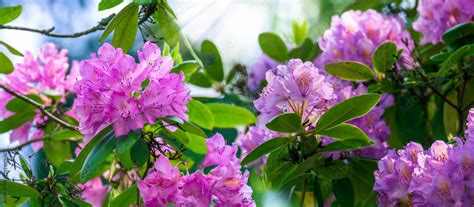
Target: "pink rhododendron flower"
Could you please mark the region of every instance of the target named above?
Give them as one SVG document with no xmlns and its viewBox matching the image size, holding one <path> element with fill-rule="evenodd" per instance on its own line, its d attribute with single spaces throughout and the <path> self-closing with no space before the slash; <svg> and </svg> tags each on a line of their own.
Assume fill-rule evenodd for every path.
<svg viewBox="0 0 474 207">
<path fill-rule="evenodd" d="M 466 138 L 469 139 L 474 139 L 474 109 L 470 109 L 467 119 L 467 127 L 465 133 Z"/>
<path fill-rule="evenodd" d="M 435 44 L 442 41 L 441 37 L 448 29 L 458 24 L 466 22 L 473 21 L 474 15 L 474 2 L 471 0 L 420 0 L 417 10 L 419 15 L 418 19 L 413 24 L 413 28 L 423 34 L 423 37 L 421 41 L 422 44 L 430 43 Z"/>
<path fill-rule="evenodd" d="M 155 44 L 148 42 L 143 45 L 143 51 L 138 51 L 139 63 L 135 62 L 134 58 L 124 53 L 120 48 L 116 49 L 106 42 L 99 50 L 97 55 L 92 53 L 91 59 L 82 61 L 80 65 L 80 72 L 83 78 L 74 86 L 77 97 L 74 103 L 74 108 L 79 118 L 81 132 L 87 135 L 95 134 L 99 130 L 110 124 L 113 125 L 116 136 L 126 135 L 129 131 L 138 129 L 143 127 L 144 123 L 154 124 L 156 119 L 169 116 L 176 116 L 183 119 L 187 119 L 186 110 L 186 105 L 190 98 L 188 90 L 183 81 L 185 75 L 170 73 L 173 63 L 171 57 L 162 57 L 159 49 Z M 142 92 L 142 83 L 149 81 L 147 88 Z"/>
<path fill-rule="evenodd" d="M 413 66 L 414 62 L 410 54 L 413 48 L 414 44 L 410 37 L 409 33 L 406 29 L 402 20 L 395 16 L 381 14 L 371 9 L 365 11 L 348 11 L 339 16 L 332 16 L 331 27 L 324 32 L 323 36 L 318 39 L 319 46 L 322 51 L 321 55 L 315 60 L 317 67 L 323 67 L 329 63 L 341 61 L 357 61 L 371 66 L 371 58 L 377 47 L 384 43 L 389 41 L 395 43 L 399 49 L 404 49 L 399 63 L 407 67 Z M 408 46 L 403 42 L 407 40 Z"/>
<path fill-rule="evenodd" d="M 27 95 L 32 94 L 40 97 L 45 106 L 51 106 L 58 102 L 47 95 L 52 94 L 62 97 L 58 100 L 64 103 L 66 92 L 72 90 L 72 86 L 78 78 L 77 72 L 79 68 L 76 61 L 72 61 L 72 65 L 68 64 L 67 50 L 64 49 L 60 50 L 52 43 L 45 43 L 39 51 L 38 56 L 34 56 L 29 50 L 24 53 L 23 62 L 15 64 L 14 71 L 10 74 L 4 76 L 0 81 L 8 87 L 21 94 Z M 36 115 L 32 120 L 13 130 L 10 136 L 10 141 L 18 141 L 21 143 L 33 138 L 38 138 L 42 136 L 42 128 L 48 118 L 43 116 L 38 109 Z M 16 113 L 6 110 L 7 103 L 15 97 L 0 89 L 0 119 L 8 118 Z M 42 142 L 35 142 L 32 146 L 35 151 L 42 147 Z M 70 70 L 69 75 L 67 75 L 69 68 Z M 75 114 L 68 114 L 73 116 Z"/>
<path fill-rule="evenodd" d="M 89 181 L 83 185 L 79 185 L 79 187 L 82 191 L 82 195 L 81 196 L 84 200 L 90 204 L 95 207 L 99 207 L 103 206 L 104 201 L 110 189 L 110 187 L 108 186 L 104 186 L 101 181 L 101 180 L 100 176 Z"/>
<path fill-rule="evenodd" d="M 257 60 L 252 66 L 250 66 L 248 83 L 247 86 L 250 91 L 255 92 L 259 89 L 263 80 L 265 80 L 265 76 L 266 72 L 270 70 L 274 71 L 275 70 L 278 63 L 269 57 L 265 55 L 261 55 Z"/>
<path fill-rule="evenodd" d="M 208 152 L 201 166 L 201 169 L 191 174 L 181 175 L 178 168 L 171 165 L 167 157 L 161 155 L 154 165 L 154 169 L 150 169 L 145 179 L 138 181 L 138 187 L 145 206 L 165 206 L 170 203 L 174 203 L 177 206 L 210 206 L 211 202 L 218 206 L 256 206 L 251 197 L 253 191 L 247 184 L 249 174 L 246 170 L 243 174 L 240 170 L 240 159 L 236 157 L 237 150 L 236 145 L 232 146 L 226 145 L 223 137 L 219 134 L 215 134 L 214 136 L 206 140 Z M 204 172 L 204 168 L 214 166 L 207 175 Z"/>
</svg>

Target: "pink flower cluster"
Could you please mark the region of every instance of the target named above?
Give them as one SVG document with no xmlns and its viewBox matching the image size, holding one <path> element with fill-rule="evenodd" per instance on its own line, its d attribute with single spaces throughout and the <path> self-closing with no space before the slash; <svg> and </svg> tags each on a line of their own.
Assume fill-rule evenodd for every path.
<svg viewBox="0 0 474 207">
<path fill-rule="evenodd" d="M 138 181 L 138 187 L 145 206 L 165 206 L 170 203 L 174 203 L 177 206 L 210 206 L 211 202 L 217 207 L 222 206 L 256 206 L 251 197 L 253 191 L 247 184 L 249 174 L 246 170 L 243 174 L 240 170 L 240 160 L 236 157 L 237 149 L 236 145 L 230 146 L 225 144 L 224 138 L 219 134 L 215 134 L 214 136 L 206 140 L 208 152 L 201 166 L 201 169 L 191 174 L 186 175 L 182 175 L 177 167 L 172 166 L 167 157 L 161 155 L 154 165 L 154 169 L 150 169 L 145 179 Z M 208 174 L 204 174 L 204 168 L 213 167 Z"/>
<path fill-rule="evenodd" d="M 329 63 L 340 61 L 358 61 L 370 66 L 372 56 L 378 46 L 389 41 L 394 42 L 399 48 L 404 50 L 399 61 L 406 67 L 412 66 L 414 62 L 411 57 L 410 52 L 414 44 L 410 37 L 409 33 L 405 28 L 403 21 L 396 16 L 384 15 L 370 9 L 364 12 L 358 11 L 349 11 L 345 12 L 340 16 L 336 16 L 332 17 L 331 27 L 324 32 L 323 36 L 318 39 L 319 46 L 323 53 L 314 61 L 318 67 L 322 67 Z M 408 41 L 407 45 L 402 41 Z"/>
<path fill-rule="evenodd" d="M 259 90 L 261 86 L 262 81 L 265 80 L 265 75 L 268 70 L 270 70 L 275 71 L 276 67 L 278 64 L 277 62 L 273 60 L 269 57 L 265 55 L 261 55 L 257 60 L 250 68 L 249 73 L 249 77 L 247 86 L 248 88 L 251 92 L 255 92 Z"/>
<path fill-rule="evenodd" d="M 64 102 L 64 98 L 66 91 L 70 91 L 78 76 L 78 63 L 73 60 L 71 68 L 68 62 L 67 50 L 64 49 L 60 50 L 52 43 L 47 43 L 42 46 L 36 58 L 30 51 L 25 51 L 23 62 L 16 64 L 13 73 L 6 75 L 0 80 L 4 84 L 18 93 L 26 95 L 31 94 L 38 95 L 43 101 L 45 106 L 51 106 L 58 102 L 47 95 L 61 96 L 60 102 Z M 43 136 L 43 130 L 38 127 L 45 123 L 48 117 L 43 117 L 39 111 L 34 119 L 13 130 L 10 136 L 10 141 L 16 141 L 24 142 L 29 139 Z M 7 103 L 15 97 L 0 89 L 0 118 L 7 118 L 15 113 L 6 110 Z M 36 142 L 31 146 L 36 150 L 42 146 L 42 142 Z M 69 67 L 71 70 L 67 76 Z"/>
<path fill-rule="evenodd" d="M 375 173 L 376 182 L 373 189 L 379 193 L 378 202 L 380 206 L 397 206 L 403 204 L 410 206 L 470 206 L 474 205 L 474 158 L 472 154 L 474 151 L 474 141 L 473 137 L 467 137 L 465 143 L 459 138 L 455 138 L 457 145 L 446 144 L 444 141 L 435 141 L 428 150 L 424 150 L 420 144 L 412 142 L 406 145 L 404 149 L 397 152 L 392 150 L 383 158 L 378 162 L 378 169 Z M 472 109 L 469 116 L 470 117 L 467 131 L 472 131 L 474 111 Z"/>
<path fill-rule="evenodd" d="M 471 0 L 420 0 L 417 10 L 419 15 L 418 19 L 413 24 L 413 28 L 423 34 L 423 37 L 421 41 L 422 44 L 431 43 L 435 44 L 441 42 L 442 35 L 450 28 L 458 24 L 471 21 L 474 21 L 474 2 Z"/>
<path fill-rule="evenodd" d="M 82 194 L 81 196 L 84 200 L 90 204 L 95 207 L 99 207 L 103 205 L 105 199 L 110 189 L 110 186 L 104 185 L 102 184 L 101 177 L 97 177 L 89 181 L 83 185 L 79 185 L 78 187 L 82 190 Z"/>
<path fill-rule="evenodd" d="M 138 51 L 139 63 L 137 64 L 132 56 L 123 53 L 120 48 L 116 49 L 106 43 L 99 49 L 97 55 L 92 54 L 91 59 L 85 60 L 80 63 L 80 72 L 83 78 L 75 84 L 74 89 L 77 95 L 73 108 L 80 119 L 80 131 L 87 135 L 95 134 L 99 130 L 112 123 L 116 136 L 126 135 L 129 131 L 142 128 L 145 122 L 154 124 L 157 118 L 169 116 L 175 116 L 187 120 L 186 105 L 190 99 L 188 89 L 183 82 L 184 77 L 182 73 L 178 74 L 170 73 L 173 63 L 171 57 L 161 57 L 160 50 L 155 44 L 148 42 L 143 45 L 143 51 Z"/>
</svg>

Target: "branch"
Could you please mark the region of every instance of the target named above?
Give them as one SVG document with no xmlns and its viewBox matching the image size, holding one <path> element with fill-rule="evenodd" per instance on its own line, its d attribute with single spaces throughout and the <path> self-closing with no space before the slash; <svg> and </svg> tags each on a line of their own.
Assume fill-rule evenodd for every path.
<svg viewBox="0 0 474 207">
<path fill-rule="evenodd" d="M 1 88 L 10 94 L 32 105 L 37 108 L 46 116 L 57 122 L 57 123 L 66 128 L 75 131 L 79 131 L 76 127 L 62 120 L 47 110 L 46 106 L 43 105 L 33 100 L 28 97 L 18 93 L 15 91 L 0 83 L 0 88 Z"/>
<path fill-rule="evenodd" d="M 43 138 L 38 138 L 29 140 L 15 147 L 0 149 L 0 152 L 17 151 L 20 150 L 24 147 L 35 142 L 42 141 L 44 141 L 50 139 L 49 137 L 41 137 Z"/>
<path fill-rule="evenodd" d="M 114 14 L 102 19 L 97 25 L 84 31 L 70 34 L 61 34 L 53 33 L 54 27 L 47 29 L 37 29 L 19 26 L 0 25 L 0 29 L 4 29 L 17 30 L 24 31 L 33 32 L 52 37 L 61 38 L 75 38 L 83 36 L 97 31 L 104 30 L 109 22 L 115 15 L 116 14 Z"/>
</svg>

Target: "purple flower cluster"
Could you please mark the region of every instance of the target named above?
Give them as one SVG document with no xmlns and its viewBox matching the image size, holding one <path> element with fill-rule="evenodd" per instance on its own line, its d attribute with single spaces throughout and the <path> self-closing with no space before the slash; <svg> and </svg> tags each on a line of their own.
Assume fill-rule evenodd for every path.
<svg viewBox="0 0 474 207">
<path fill-rule="evenodd" d="M 278 63 L 269 57 L 265 55 L 261 55 L 254 64 L 250 67 L 249 74 L 249 78 L 247 86 L 250 91 L 255 92 L 259 90 L 261 85 L 262 81 L 265 80 L 265 75 L 267 71 L 271 70 L 274 72 Z"/>
<path fill-rule="evenodd" d="M 4 76 L 0 81 L 10 88 L 21 94 L 27 95 L 30 94 L 38 95 L 43 101 L 45 106 L 49 106 L 58 103 L 48 95 L 61 96 L 60 102 L 64 102 L 64 98 L 66 91 L 70 91 L 78 76 L 78 65 L 76 61 L 72 61 L 71 68 L 68 62 L 67 50 L 64 49 L 60 50 L 52 43 L 47 43 L 42 46 L 36 58 L 30 51 L 25 51 L 23 62 L 15 65 L 15 70 L 10 74 Z M 42 117 L 40 112 L 38 111 L 34 119 L 13 130 L 10 136 L 10 141 L 16 141 L 24 142 L 29 139 L 43 136 L 43 130 L 33 126 L 40 126 L 44 124 L 48 117 Z M 6 110 L 7 103 L 15 97 L 0 89 L 0 118 L 7 118 L 15 113 Z M 36 150 L 42 147 L 42 142 L 34 142 L 31 147 Z M 68 115 L 73 115 L 69 110 Z M 69 74 L 67 74 L 69 68 L 71 69 Z"/>
<path fill-rule="evenodd" d="M 470 206 L 474 205 L 474 158 L 472 154 L 474 150 L 474 139 L 470 137 L 464 142 L 459 138 L 455 138 L 457 145 L 446 144 L 444 141 L 435 141 L 428 150 L 424 150 L 420 144 L 412 142 L 406 145 L 404 149 L 398 151 L 390 150 L 388 154 L 378 162 L 378 170 L 374 173 L 376 181 L 373 189 L 379 193 L 378 202 L 380 206 L 396 206 L 405 204 L 409 206 Z M 468 125 L 468 131 L 473 129 L 473 122 L 471 118 Z M 474 117 L 474 112 L 471 110 L 470 118 Z"/>
<path fill-rule="evenodd" d="M 410 37 L 409 33 L 405 28 L 402 20 L 396 16 L 384 15 L 370 9 L 364 12 L 358 11 L 349 11 L 345 12 L 340 16 L 335 16 L 332 18 L 331 27 L 324 32 L 323 36 L 318 39 L 319 46 L 323 52 L 315 61 L 316 65 L 320 67 L 332 62 L 343 61 L 358 61 L 371 66 L 371 59 L 372 55 L 378 46 L 389 41 L 393 42 L 397 45 L 399 49 L 404 49 L 399 62 L 408 67 L 412 65 L 414 61 L 411 57 L 410 52 L 414 44 Z M 404 43 L 405 39 L 408 43 L 408 45 Z"/>
<path fill-rule="evenodd" d="M 150 169 L 145 179 L 138 181 L 138 187 L 145 206 L 166 206 L 166 204 L 173 203 L 177 206 L 210 206 L 212 201 L 216 207 L 223 206 L 256 206 L 251 197 L 252 193 L 252 189 L 246 184 L 249 176 L 248 170 L 243 173 L 240 170 L 240 159 L 237 158 L 237 145 L 230 146 L 225 144 L 224 138 L 219 134 L 215 134 L 214 136 L 206 140 L 208 151 L 199 171 L 183 176 L 177 167 L 172 166 L 167 157 L 161 155 L 154 165 L 154 169 Z M 203 173 L 204 169 L 211 166 L 216 166 L 207 174 Z"/>
<path fill-rule="evenodd" d="M 241 148 L 241 157 L 245 157 L 246 156 L 253 150 L 260 145 L 272 138 L 283 136 L 283 134 L 277 133 L 267 129 L 266 127 L 260 126 L 250 126 L 247 132 L 239 134 L 236 140 L 236 144 Z M 260 161 L 252 163 L 252 165 L 258 165 L 264 163 L 266 160 L 266 158 L 261 158 Z"/>
<path fill-rule="evenodd" d="M 474 2 L 471 0 L 420 0 L 417 10 L 419 15 L 418 19 L 413 24 L 413 28 L 423 34 L 423 37 L 421 41 L 422 44 L 431 43 L 435 44 L 441 42 L 441 38 L 444 32 L 445 32 L 450 28 L 458 24 L 474 20 Z"/>
<path fill-rule="evenodd" d="M 178 74 L 170 73 L 173 63 L 171 57 L 161 57 L 160 50 L 155 44 L 148 42 L 143 45 L 143 51 L 138 51 L 139 63 L 137 64 L 132 56 L 123 53 L 120 48 L 116 49 L 106 43 L 98 50 L 98 55 L 92 54 L 91 59 L 85 60 L 80 63 L 80 72 L 83 78 L 75 84 L 74 89 L 77 95 L 74 105 L 74 109 L 79 118 L 81 132 L 87 135 L 95 134 L 99 130 L 112 123 L 117 136 L 126 135 L 129 131 L 142 128 L 145 122 L 154 124 L 157 118 L 169 116 L 176 116 L 183 119 L 187 119 L 186 106 L 190 99 L 188 89 L 183 82 L 184 77 L 182 73 Z M 142 85 L 147 86 L 143 91 Z"/>
</svg>

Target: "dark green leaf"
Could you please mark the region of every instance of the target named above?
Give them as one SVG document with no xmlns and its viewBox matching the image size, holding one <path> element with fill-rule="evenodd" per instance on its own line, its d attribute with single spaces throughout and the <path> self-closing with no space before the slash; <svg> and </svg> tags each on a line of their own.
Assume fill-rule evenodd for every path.
<svg viewBox="0 0 474 207">
<path fill-rule="evenodd" d="M 65 162 L 64 160 L 64 162 L 60 164 L 56 171 L 56 174 L 59 175 L 70 173 L 70 171 L 73 165 L 73 162 L 71 161 L 66 160 Z"/>
<path fill-rule="evenodd" d="M 28 178 L 32 178 L 32 172 L 29 166 L 23 156 L 21 156 L 21 154 L 17 157 L 19 157 L 19 160 L 23 171 Z"/>
<path fill-rule="evenodd" d="M 355 159 L 351 159 L 350 164 L 352 168 L 352 172 L 360 179 L 370 186 L 374 186 L 373 185 L 375 181 L 374 175 L 374 172 L 377 168 L 377 161 L 375 160 Z"/>
<path fill-rule="evenodd" d="M 127 136 L 117 138 L 116 147 L 116 151 L 119 158 L 124 167 L 128 169 L 132 169 L 134 164 L 131 157 L 131 149 L 136 143 L 139 138 L 140 140 L 140 132 L 135 132 L 131 131 Z M 139 152 L 137 153 L 141 153 L 143 152 Z"/>
<path fill-rule="evenodd" d="M 245 166 L 245 165 L 249 164 L 265 155 L 274 151 L 280 148 L 281 147 L 285 146 L 291 141 L 286 137 L 279 137 L 277 138 L 273 138 L 269 140 L 258 146 L 253 150 L 242 160 L 241 165 Z"/>
<path fill-rule="evenodd" d="M 336 126 L 342 123 L 362 116 L 366 114 L 378 103 L 380 99 L 380 95 L 376 94 L 372 94 L 368 93 L 370 94 L 359 95 L 343 101 L 333 106 L 323 114 L 316 124 L 316 133 Z"/>
<path fill-rule="evenodd" d="M 124 19 L 118 23 L 114 30 L 114 32 L 112 40 L 112 44 L 117 48 L 122 48 L 125 54 L 126 53 L 131 49 L 134 43 L 135 39 L 138 29 L 138 6 L 134 4 L 133 9 L 126 13 Z"/>
<path fill-rule="evenodd" d="M 455 71 L 459 69 L 458 65 L 464 56 L 474 54 L 474 44 L 469 44 L 471 45 L 465 45 L 458 49 L 449 56 L 442 65 L 438 73 L 439 77 L 440 76 L 444 75 L 451 70 Z"/>
<path fill-rule="evenodd" d="M 9 131 L 17 128 L 21 126 L 27 122 L 31 120 L 35 117 L 36 113 L 32 111 L 26 111 L 24 112 L 16 113 L 1 121 L 0 122 L 0 134 L 5 133 Z"/>
<path fill-rule="evenodd" d="M 287 182 L 288 181 L 292 178 L 296 177 L 305 173 L 306 173 L 311 170 L 318 167 L 318 166 L 323 165 L 324 161 L 322 160 L 320 156 L 315 156 L 317 155 L 310 157 L 305 160 L 302 162 L 296 165 L 296 167 L 291 170 L 289 170 L 289 173 L 283 179 L 283 183 Z"/>
<path fill-rule="evenodd" d="M 446 102 L 444 102 L 443 111 L 443 120 L 445 131 L 447 137 L 453 137 L 457 135 L 459 123 L 458 114 L 457 110 L 450 105 Z M 458 93 L 454 90 L 450 92 L 446 98 L 450 101 L 455 104 L 458 104 L 457 94 Z"/>
<path fill-rule="evenodd" d="M 279 188 L 281 190 L 290 189 L 294 186 L 297 186 L 301 184 L 313 174 L 309 173 L 303 173 L 305 174 L 296 175 L 298 176 L 291 177 L 284 182 Z"/>
<path fill-rule="evenodd" d="M 333 181 L 333 191 L 337 201 L 341 207 L 353 207 L 354 205 L 355 198 L 354 197 L 354 191 L 353 186 L 349 178 L 345 178 Z"/>
<path fill-rule="evenodd" d="M 11 61 L 4 53 L 0 52 L 0 73 L 3 74 L 9 74 L 13 72 L 14 68 L 13 63 Z"/>
<path fill-rule="evenodd" d="M 138 190 L 136 183 L 125 190 L 119 195 L 115 197 L 111 203 L 111 206 L 118 207 L 127 207 L 137 202 Z"/>
<path fill-rule="evenodd" d="M 31 167 L 32 173 L 35 178 L 35 179 L 40 180 L 47 177 L 49 173 L 50 168 L 49 167 L 49 162 L 46 157 L 46 155 L 43 148 L 40 149 L 40 150 L 35 153 L 34 154 L 31 160 Z"/>
<path fill-rule="evenodd" d="M 57 167 L 64 161 L 69 158 L 71 158 L 71 149 L 70 145 L 68 141 L 49 140 L 45 140 L 44 143 L 44 147 L 43 147 L 46 154 L 46 155 L 53 165 Z"/>
<path fill-rule="evenodd" d="M 213 79 L 217 81 L 223 81 L 224 77 L 224 73 L 222 60 L 219 52 L 215 44 L 212 42 L 208 40 L 204 40 L 201 45 L 201 60 L 203 61 L 204 67 L 204 71 Z"/>
<path fill-rule="evenodd" d="M 23 54 L 8 44 L 2 41 L 0 41 L 0 44 L 6 47 L 10 53 L 14 54 L 15 55 L 23 57 Z"/>
<path fill-rule="evenodd" d="M 277 35 L 273 33 L 267 32 L 259 35 L 259 38 L 258 38 L 260 46 L 263 52 L 271 58 L 277 61 L 282 62 L 283 62 L 289 59 L 289 56 L 287 47 L 284 41 Z"/>
<path fill-rule="evenodd" d="M 80 132 L 67 129 L 62 129 L 64 130 L 55 131 L 51 134 L 51 138 L 54 140 L 76 140 L 80 139 L 84 137 Z"/>
<path fill-rule="evenodd" d="M 286 176 L 295 166 L 296 165 L 291 162 L 287 161 L 289 159 L 289 155 L 288 150 L 286 147 L 282 147 L 270 153 L 270 154 L 264 167 L 264 178 L 273 188 L 277 188 L 282 185 L 283 180 Z"/>
<path fill-rule="evenodd" d="M 147 5 L 152 3 L 154 1 L 152 0 L 133 0 L 134 2 L 140 5 Z"/>
<path fill-rule="evenodd" d="M 143 166 L 148 159 L 149 157 L 149 150 L 147 145 L 144 139 L 138 139 L 136 143 L 134 144 L 130 150 L 131 159 L 135 166 L 139 167 Z"/>
<path fill-rule="evenodd" d="M 285 113 L 279 115 L 275 117 L 266 124 L 266 127 L 271 130 L 278 132 L 286 133 L 301 132 L 303 131 L 303 127 L 301 122 L 301 118 L 298 114 L 294 113 Z"/>
<path fill-rule="evenodd" d="M 37 108 L 36 107 L 26 102 L 21 99 L 15 97 L 7 103 L 6 108 L 8 110 L 12 112 L 16 112 L 19 113 L 27 111 L 33 111 Z M 25 96 L 41 104 L 43 103 L 42 99 L 38 96 L 33 94 L 29 94 Z"/>
<path fill-rule="evenodd" d="M 106 136 L 114 136 L 113 131 L 112 125 L 109 125 L 96 134 L 87 144 L 81 151 L 79 155 L 76 158 L 71 169 L 69 174 L 74 175 L 79 172 L 79 171 L 82 167 L 84 162 L 90 153 L 92 149 L 96 146 L 96 144 Z"/>
<path fill-rule="evenodd" d="M 443 35 L 442 38 L 445 44 L 451 44 L 451 43 L 456 41 L 459 39 L 466 38 L 467 36 L 474 35 L 474 22 L 470 21 L 464 23 L 462 23 L 455 26 L 446 31 Z"/>
<path fill-rule="evenodd" d="M 339 139 L 358 139 L 365 140 L 369 141 L 370 139 L 368 137 L 362 130 L 355 126 L 350 124 L 344 123 L 341 124 L 337 126 L 318 132 L 318 134 L 330 137 L 330 138 Z"/>
<path fill-rule="evenodd" d="M 175 47 L 177 44 L 179 40 L 179 27 L 173 18 L 163 7 L 159 5 L 159 6 L 156 7 L 157 11 L 153 14 L 153 18 L 158 24 L 160 28 L 160 30 L 167 44 L 171 46 L 171 47 Z"/>
<path fill-rule="evenodd" d="M 308 39 L 306 39 L 300 47 L 292 49 L 289 54 L 290 58 L 298 58 L 304 61 L 311 61 L 315 59 L 315 58 L 321 51 L 318 45 L 313 43 L 312 40 Z"/>
<path fill-rule="evenodd" d="M 418 96 L 397 96 L 395 102 L 395 113 L 396 129 L 404 143 L 405 144 L 411 141 L 422 143 L 425 137 L 426 133 L 426 121 L 425 114 L 423 109 L 424 105 L 422 101 Z M 451 117 L 454 114 L 450 114 Z"/>
<path fill-rule="evenodd" d="M 0 194 L 3 195 L 8 195 L 16 197 L 26 197 L 37 198 L 40 194 L 37 190 L 29 186 L 18 183 L 12 181 L 1 179 L 0 180 Z"/>
<path fill-rule="evenodd" d="M 0 8 L 0 25 L 6 24 L 14 20 L 19 17 L 22 12 L 22 5 L 18 5 L 18 6 Z"/>
<path fill-rule="evenodd" d="M 84 183 L 89 180 L 93 178 L 96 174 L 96 173 L 107 158 L 112 152 L 116 145 L 116 139 L 114 135 L 109 135 L 102 138 L 93 148 L 88 155 L 83 164 L 81 170 L 81 182 Z"/>
<path fill-rule="evenodd" d="M 202 103 L 196 100 L 192 99 L 187 105 L 188 110 L 189 121 L 194 123 L 201 127 L 206 128 L 204 129 L 212 130 L 214 126 L 214 117 L 212 113 L 205 104 Z"/>
<path fill-rule="evenodd" d="M 189 80 L 194 73 L 200 66 L 198 62 L 193 60 L 188 60 L 190 61 L 185 61 L 173 67 L 172 72 L 180 74 L 180 71 L 182 71 L 186 78 L 186 80 Z"/>
<path fill-rule="evenodd" d="M 101 1 L 98 6 L 98 10 L 101 11 L 109 9 L 114 7 L 122 3 L 124 1 L 122 0 L 101 0 Z"/>
<path fill-rule="evenodd" d="M 362 81 L 371 80 L 375 78 L 373 72 L 369 67 L 364 64 L 359 62 L 347 61 L 345 62 L 338 62 L 330 63 L 324 66 L 324 70 L 330 74 L 340 78 L 344 80 L 355 81 Z"/>
<path fill-rule="evenodd" d="M 109 23 L 105 29 L 102 35 L 99 39 L 99 42 L 103 42 L 116 28 L 119 24 L 122 24 L 122 22 L 127 21 L 131 16 L 131 14 L 133 14 L 137 11 L 138 7 L 135 3 L 132 2 L 125 7 L 116 15 L 114 17 Z"/>
<path fill-rule="evenodd" d="M 190 83 L 197 86 L 205 88 L 210 88 L 212 85 L 209 78 L 208 79 L 207 75 L 202 72 L 194 72 L 189 80 L 189 84 Z"/>
<path fill-rule="evenodd" d="M 339 151 L 352 150 L 370 146 L 374 144 L 374 142 L 370 140 L 354 139 L 346 139 L 342 140 L 338 140 L 327 145 L 320 149 L 324 152 L 335 151 Z"/>
<path fill-rule="evenodd" d="M 372 62 L 375 70 L 381 73 L 385 73 L 386 71 L 390 70 L 395 63 L 397 59 L 396 60 L 397 52 L 397 47 L 395 43 L 391 42 L 386 42 L 378 47 L 374 53 L 372 57 Z"/>
<path fill-rule="evenodd" d="M 345 161 L 338 160 L 334 160 L 327 164 L 322 165 L 315 168 L 315 170 L 320 178 L 328 180 L 334 180 L 343 178 L 348 176 L 350 171 L 349 165 L 344 162 Z"/>
<path fill-rule="evenodd" d="M 207 138 L 207 136 L 204 131 L 192 123 L 186 122 L 180 119 L 178 120 L 174 120 L 170 118 L 166 118 L 165 121 L 170 124 L 176 125 L 181 129 L 186 132 L 194 134 L 202 137 Z"/>
<path fill-rule="evenodd" d="M 210 103 L 206 105 L 210 110 L 213 114 L 215 123 L 214 127 L 225 128 L 233 128 L 237 126 L 245 125 L 249 125 L 255 123 L 256 119 L 254 114 L 248 110 L 244 108 L 227 104 L 217 103 Z"/>
</svg>

